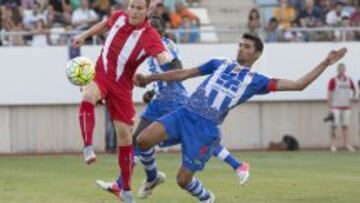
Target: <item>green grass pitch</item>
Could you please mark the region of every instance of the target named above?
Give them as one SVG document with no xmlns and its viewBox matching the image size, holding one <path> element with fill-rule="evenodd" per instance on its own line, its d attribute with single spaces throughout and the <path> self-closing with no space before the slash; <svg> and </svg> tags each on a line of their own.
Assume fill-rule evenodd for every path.
<svg viewBox="0 0 360 203">
<path fill-rule="evenodd" d="M 249 183 L 243 187 L 239 187 L 237 177 L 230 167 L 215 159 L 209 162 L 204 172 L 196 174 L 207 188 L 215 194 L 217 203 L 336 203 L 360 203 L 360 154 L 343 152 L 338 153 L 322 152 L 297 152 L 293 153 L 273 152 L 238 152 L 234 154 L 239 158 L 251 162 L 251 175 Z M 117 202 L 113 196 L 102 191 L 95 186 L 95 179 L 113 180 L 116 176 L 117 170 L 116 155 L 99 155 L 97 163 L 93 166 L 87 166 L 83 163 L 82 156 L 61 155 L 57 156 L 0 156 L 0 203 L 104 203 Z M 161 154 L 157 155 L 159 169 L 167 173 L 167 180 L 154 191 L 153 195 L 146 200 L 138 200 L 138 203 L 191 203 L 197 201 L 186 193 L 177 187 L 175 179 L 180 160 L 179 154 Z M 135 172 L 133 182 L 133 190 L 137 190 L 144 175 L 142 168 L 138 166 Z"/>
</svg>

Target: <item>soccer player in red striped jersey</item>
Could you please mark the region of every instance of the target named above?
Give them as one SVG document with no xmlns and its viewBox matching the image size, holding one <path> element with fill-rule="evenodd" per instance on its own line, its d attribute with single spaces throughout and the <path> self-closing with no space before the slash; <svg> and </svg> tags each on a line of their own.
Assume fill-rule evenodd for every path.
<svg viewBox="0 0 360 203">
<path fill-rule="evenodd" d="M 88 37 L 108 32 L 108 35 L 100 55 L 96 63 L 96 72 L 94 80 L 83 89 L 83 99 L 80 105 L 79 116 L 81 131 L 84 143 L 84 155 L 86 164 L 90 164 L 96 160 L 96 156 L 92 144 L 93 129 L 95 124 L 94 107 L 96 102 L 101 99 L 105 99 L 107 108 L 114 123 L 119 142 L 119 150 L 118 159 L 123 185 L 123 192 L 122 196 L 126 203 L 131 203 L 135 202 L 131 193 L 131 178 L 133 159 L 132 129 L 134 121 L 135 111 L 132 99 L 133 80 L 132 79 L 135 72 L 139 65 L 149 56 L 153 57 L 163 66 L 171 66 L 170 58 L 163 45 L 161 38 L 155 29 L 148 23 L 147 16 L 150 4 L 150 0 L 131 0 L 128 9 L 128 13 L 117 11 L 107 20 L 100 22 L 73 39 L 73 46 L 80 47 Z"/>
</svg>

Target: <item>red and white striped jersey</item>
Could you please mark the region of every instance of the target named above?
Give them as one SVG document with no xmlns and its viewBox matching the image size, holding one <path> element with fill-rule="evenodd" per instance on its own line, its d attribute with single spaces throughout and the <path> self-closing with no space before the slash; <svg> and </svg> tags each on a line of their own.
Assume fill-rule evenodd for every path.
<svg viewBox="0 0 360 203">
<path fill-rule="evenodd" d="M 331 102 L 332 108 L 339 109 L 349 109 L 350 107 L 350 102 L 352 95 L 352 91 L 354 91 L 355 87 L 350 77 L 335 77 L 330 79 L 328 86 L 328 91 L 332 92 L 332 100 Z"/>
<path fill-rule="evenodd" d="M 110 29 L 97 64 L 102 64 L 99 68 L 103 68 L 106 74 L 107 79 L 117 82 L 120 86 L 130 91 L 133 87 L 133 83 L 132 79 L 137 68 L 146 58 L 150 56 L 154 57 L 165 50 L 160 36 L 154 28 L 149 24 L 147 20 L 143 23 L 135 26 L 130 24 L 129 23 L 127 14 L 123 12 L 116 12 L 107 20 L 107 24 Z M 100 59 L 102 63 L 98 63 Z"/>
</svg>

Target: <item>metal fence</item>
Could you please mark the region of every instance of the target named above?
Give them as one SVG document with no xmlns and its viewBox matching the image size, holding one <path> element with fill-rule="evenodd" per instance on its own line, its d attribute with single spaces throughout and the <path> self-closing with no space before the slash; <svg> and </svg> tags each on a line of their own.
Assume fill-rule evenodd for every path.
<svg viewBox="0 0 360 203">
<path fill-rule="evenodd" d="M 270 32 L 264 29 L 255 31 L 252 32 L 259 35 L 266 42 L 312 42 L 337 41 L 335 42 L 344 41 L 360 41 L 360 27 L 320 27 L 318 28 L 294 28 L 287 30 L 276 30 L 276 34 L 279 36 L 276 40 L 269 41 L 268 38 Z M 52 30 L 43 32 L 41 34 L 22 31 L 20 32 L 10 32 L 0 31 L 0 46 L 49 46 L 66 45 L 70 43 L 73 36 L 80 33 L 79 31 Z M 215 27 L 210 26 L 208 27 L 203 27 L 199 29 L 183 30 L 168 30 L 166 34 L 178 43 L 230 43 L 237 42 L 243 33 L 250 32 L 245 28 L 220 28 L 215 29 Z M 87 44 L 92 45 L 98 45 L 104 43 L 105 35 L 100 35 L 87 40 Z M 183 40 L 184 36 L 192 36 L 196 39 L 189 42 L 190 41 Z M 20 40 L 24 43 L 19 43 Z"/>
</svg>

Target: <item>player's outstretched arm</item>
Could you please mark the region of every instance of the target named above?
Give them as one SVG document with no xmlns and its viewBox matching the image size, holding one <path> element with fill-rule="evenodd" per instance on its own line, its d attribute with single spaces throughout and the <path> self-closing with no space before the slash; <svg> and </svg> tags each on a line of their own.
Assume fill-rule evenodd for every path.
<svg viewBox="0 0 360 203">
<path fill-rule="evenodd" d="M 148 84 L 154 81 L 160 81 L 158 80 L 165 81 L 169 81 L 167 82 L 174 81 L 181 81 L 190 78 L 202 75 L 197 67 L 195 68 L 185 69 L 181 69 L 165 72 L 166 73 L 148 75 L 136 74 L 134 77 L 134 84 L 137 86 L 144 87 Z"/>
<path fill-rule="evenodd" d="M 295 81 L 291 80 L 283 79 L 279 79 L 277 83 L 277 91 L 301 91 L 307 87 L 310 84 L 317 78 L 318 78 L 325 69 L 329 66 L 335 63 L 341 59 L 346 54 L 347 50 L 346 48 L 342 48 L 338 50 L 332 50 L 324 60 L 318 65 L 309 72 L 299 79 Z"/>
<path fill-rule="evenodd" d="M 87 30 L 82 33 L 78 35 L 73 38 L 73 43 L 72 41 L 73 46 L 78 47 L 79 47 L 84 44 L 85 40 L 89 37 L 107 32 L 109 29 L 109 27 L 107 25 L 106 19 L 96 24 Z"/>
</svg>

